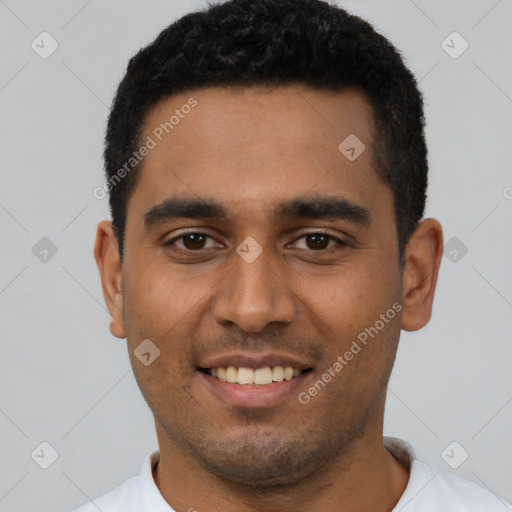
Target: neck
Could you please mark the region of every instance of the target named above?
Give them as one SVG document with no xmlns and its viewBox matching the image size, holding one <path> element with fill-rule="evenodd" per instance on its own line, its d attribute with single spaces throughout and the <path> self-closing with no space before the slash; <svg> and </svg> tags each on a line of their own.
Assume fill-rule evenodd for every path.
<svg viewBox="0 0 512 512">
<path fill-rule="evenodd" d="M 382 432 L 370 439 L 367 434 L 353 441 L 349 450 L 343 454 L 343 460 L 335 460 L 327 467 L 320 465 L 317 470 L 286 485 L 274 486 L 251 485 L 227 481 L 208 471 L 181 450 L 170 443 L 161 443 L 162 433 L 157 426 L 160 448 L 160 461 L 154 473 L 154 480 L 163 497 L 176 510 L 209 510 L 213 512 L 283 512 L 299 508 L 306 512 L 316 510 L 354 512 L 362 510 L 371 510 L 377 512 L 387 512 L 393 509 L 407 486 L 409 471 L 398 462 L 384 446 Z"/>
</svg>

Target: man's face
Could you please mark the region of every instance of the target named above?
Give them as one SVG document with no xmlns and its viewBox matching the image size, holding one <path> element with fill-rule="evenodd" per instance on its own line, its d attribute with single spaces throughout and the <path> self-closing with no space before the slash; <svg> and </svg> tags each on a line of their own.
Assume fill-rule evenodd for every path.
<svg viewBox="0 0 512 512">
<path fill-rule="evenodd" d="M 271 90 L 254 87 L 243 90 L 232 88 L 210 88 L 174 96 L 159 103 L 145 120 L 141 141 L 150 136 L 157 144 L 143 160 L 137 185 L 128 202 L 122 275 L 123 325 L 137 382 L 155 417 L 160 444 L 171 446 L 209 470 L 235 481 L 281 483 L 300 478 L 331 461 L 365 433 L 380 432 L 387 380 L 392 368 L 400 331 L 400 314 L 385 313 L 402 300 L 401 282 L 392 190 L 380 180 L 373 167 L 371 108 L 357 92 L 327 93 L 303 87 L 282 87 Z M 221 381 L 227 366 L 257 369 L 258 383 L 277 378 L 272 384 L 241 384 Z M 154 133 L 192 97 L 198 102 L 160 142 Z M 161 354 L 147 367 L 133 353 L 145 339 L 157 346 Z M 181 211 L 168 199 L 215 202 L 225 213 L 208 208 Z M 365 150 L 354 160 L 361 146 L 338 147 L 352 133 L 365 145 Z M 226 378 L 252 379 L 251 371 L 229 369 Z M 288 366 L 302 372 L 293 379 L 279 381 Z M 343 356 L 352 347 L 353 359 Z M 342 370 L 333 364 L 343 358 Z"/>
</svg>

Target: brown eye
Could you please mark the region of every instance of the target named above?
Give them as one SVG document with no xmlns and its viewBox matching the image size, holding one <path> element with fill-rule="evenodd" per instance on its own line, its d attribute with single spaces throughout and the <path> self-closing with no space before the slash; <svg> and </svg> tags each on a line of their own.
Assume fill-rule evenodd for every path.
<svg viewBox="0 0 512 512">
<path fill-rule="evenodd" d="M 311 235 L 306 235 L 306 244 L 309 248 L 314 250 L 327 248 L 329 241 L 330 237 L 326 235 L 320 234 L 315 234 Z"/>
<path fill-rule="evenodd" d="M 317 251 L 328 249 L 336 245 L 345 245 L 342 241 L 335 237 L 329 234 L 325 233 L 311 233 L 301 236 L 297 241 L 304 240 L 305 247 L 300 247 L 299 243 L 299 248 L 308 250 Z"/>
<path fill-rule="evenodd" d="M 216 245 L 214 244 L 207 247 L 208 240 L 213 241 L 212 237 L 205 233 L 195 232 L 191 232 L 179 236 L 169 241 L 165 245 L 169 246 L 176 245 L 180 249 L 187 250 L 192 252 L 196 252 L 209 247 L 213 247 Z"/>
<path fill-rule="evenodd" d="M 204 245 L 206 240 L 206 236 L 202 234 L 189 234 L 184 236 L 183 237 L 183 244 L 187 249 L 191 250 L 195 250 L 204 248 Z"/>
</svg>

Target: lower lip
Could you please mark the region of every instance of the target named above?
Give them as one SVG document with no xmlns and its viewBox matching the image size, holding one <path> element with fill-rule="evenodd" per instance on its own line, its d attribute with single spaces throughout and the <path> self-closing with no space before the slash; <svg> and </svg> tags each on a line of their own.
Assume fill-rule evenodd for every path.
<svg viewBox="0 0 512 512">
<path fill-rule="evenodd" d="M 270 407 L 278 405 L 287 399 L 298 397 L 300 387 L 302 387 L 312 372 L 302 374 L 290 380 L 285 380 L 262 386 L 241 385 L 222 381 L 205 373 L 198 371 L 200 377 L 210 390 L 225 403 L 235 407 L 252 408 L 259 408 Z"/>
</svg>

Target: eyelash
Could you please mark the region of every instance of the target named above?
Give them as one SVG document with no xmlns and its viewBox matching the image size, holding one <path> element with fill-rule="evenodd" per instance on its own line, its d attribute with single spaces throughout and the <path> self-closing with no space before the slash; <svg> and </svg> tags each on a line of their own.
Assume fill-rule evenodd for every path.
<svg viewBox="0 0 512 512">
<path fill-rule="evenodd" d="M 326 252 L 332 249 L 347 245 L 344 241 L 327 232 L 321 231 L 311 231 L 303 234 L 295 240 L 296 241 L 308 236 L 315 235 L 323 235 L 336 242 L 338 246 L 331 247 L 324 249 L 312 250 L 314 249 L 304 249 L 313 252 Z M 214 239 L 210 234 L 205 232 L 199 231 L 189 231 L 191 232 L 184 233 L 165 242 L 164 246 L 172 246 L 176 241 L 193 234 L 198 235 L 202 235 L 207 237 L 211 239 Z M 203 249 L 196 250 L 196 251 L 183 248 L 178 248 L 179 250 L 190 253 L 200 253 Z"/>
</svg>

